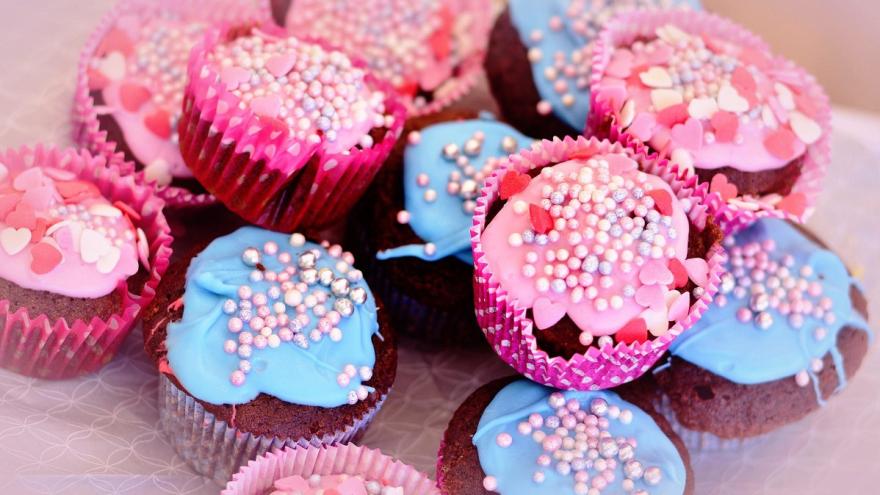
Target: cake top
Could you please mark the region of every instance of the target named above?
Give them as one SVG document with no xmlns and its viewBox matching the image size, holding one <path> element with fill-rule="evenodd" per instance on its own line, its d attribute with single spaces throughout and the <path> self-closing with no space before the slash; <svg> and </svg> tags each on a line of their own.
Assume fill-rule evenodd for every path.
<svg viewBox="0 0 880 495">
<path fill-rule="evenodd" d="M 484 488 L 506 495 L 621 493 L 679 495 L 684 493 L 687 475 L 685 465 L 676 447 L 648 414 L 609 391 L 585 392 L 562 392 L 525 380 L 518 380 L 503 388 L 484 411 L 473 439 L 485 475 Z"/>
<path fill-rule="evenodd" d="M 478 119 L 445 122 L 429 126 L 419 131 L 413 131 L 408 135 L 404 158 L 403 184 L 405 209 L 397 213 L 398 222 L 407 224 L 427 244 L 402 246 L 377 253 L 379 260 L 412 255 L 429 261 L 453 256 L 468 264 L 473 264 L 469 232 L 478 195 L 485 179 L 490 176 L 502 158 L 528 146 L 533 140 L 505 124 L 486 117 Z"/>
<path fill-rule="evenodd" d="M 218 43 L 207 54 L 206 61 L 211 70 L 216 72 L 232 98 L 231 104 L 242 110 L 248 110 L 261 117 L 281 123 L 295 140 L 315 144 L 322 143 L 327 153 L 343 153 L 356 146 L 370 148 L 374 143 L 369 131 L 385 126 L 385 94 L 370 83 L 366 70 L 355 65 L 344 53 L 291 37 L 281 38 L 254 29 L 251 34 L 239 37 L 227 43 Z"/>
<path fill-rule="evenodd" d="M 133 225 L 130 216 L 138 217 L 127 205 L 109 202 L 94 183 L 82 180 L 73 173 L 49 164 L 37 163 L 27 167 L 22 163 L 0 163 L 0 277 L 23 288 L 78 298 L 98 298 L 110 294 L 130 276 L 138 272 L 140 258 L 148 265 L 149 248 L 144 232 Z"/>
<path fill-rule="evenodd" d="M 324 407 L 335 407 L 365 399 L 372 390 L 362 383 L 371 378 L 375 359 L 372 337 L 378 330 L 375 301 L 360 272 L 353 267 L 353 257 L 339 246 L 308 242 L 301 234 L 285 235 L 251 227 L 244 227 L 233 233 L 215 240 L 190 263 L 186 278 L 182 320 L 168 324 L 167 357 L 172 371 L 189 393 L 202 400 L 215 404 L 241 404 L 265 393 L 290 403 Z"/>
<path fill-rule="evenodd" d="M 575 130 L 583 129 L 590 109 L 591 65 L 596 37 L 605 24 L 616 15 L 638 9 L 700 8 L 698 0 L 550 0 L 539 2 L 528 0 L 510 0 L 509 9 L 512 22 L 519 34 L 521 43 L 528 48 L 528 59 L 531 64 L 533 80 L 541 99 L 537 107 L 538 112 L 544 115 L 552 113 Z"/>
<path fill-rule="evenodd" d="M 866 321 L 853 305 L 851 289 L 856 282 L 850 275 L 840 258 L 805 235 L 790 223 L 776 219 L 762 219 L 727 240 L 729 257 L 718 295 L 699 321 L 671 346 L 671 353 L 736 383 L 749 384 L 763 383 L 794 376 L 799 384 L 806 387 L 822 369 L 824 356 L 831 351 L 842 387 L 846 380 L 845 368 L 836 349 L 837 336 L 841 329 L 848 326 L 870 332 Z"/>
<path fill-rule="evenodd" d="M 708 265 L 705 259 L 688 257 L 690 199 L 679 199 L 668 184 L 659 177 L 639 171 L 636 160 L 626 154 L 609 152 L 580 157 L 542 168 L 535 178 L 509 169 L 500 181 L 500 198 L 507 201 L 485 229 L 480 240 L 494 279 L 520 307 L 531 309 L 535 326 L 539 329 L 549 328 L 567 315 L 581 330 L 581 344 L 590 345 L 594 337 L 615 336 L 617 340 L 629 343 L 667 334 L 671 323 L 684 318 L 690 310 L 691 294 L 686 288 L 690 279 L 696 283 L 694 299 L 699 297 L 707 280 Z"/>
<path fill-rule="evenodd" d="M 314 474 L 307 478 L 298 475 L 282 478 L 274 482 L 273 489 L 266 493 L 270 495 L 404 495 L 403 488 L 388 486 L 378 481 L 368 480 L 359 475 L 323 475 Z"/>
<path fill-rule="evenodd" d="M 686 21 L 662 25 L 649 35 L 622 46 L 615 46 L 601 80 L 596 85 L 599 99 L 611 102 L 617 110 L 619 124 L 629 133 L 665 153 L 682 166 L 709 169 L 728 167 L 744 172 L 755 172 L 778 169 L 803 156 L 808 146 L 818 141 L 824 132 L 818 121 L 821 107 L 807 92 L 808 76 L 777 59 L 758 42 L 691 28 Z"/>
</svg>

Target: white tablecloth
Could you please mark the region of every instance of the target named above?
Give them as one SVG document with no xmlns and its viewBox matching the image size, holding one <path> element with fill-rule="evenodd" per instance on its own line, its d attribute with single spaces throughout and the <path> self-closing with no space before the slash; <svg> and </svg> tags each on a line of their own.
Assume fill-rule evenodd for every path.
<svg viewBox="0 0 880 495">
<path fill-rule="evenodd" d="M 156 372 L 142 352 L 140 332 L 133 333 L 118 357 L 98 374 L 61 382 L 40 381 L 0 370 L 0 493 L 127 493 L 216 494 L 218 487 L 189 471 L 157 430 Z M 874 473 L 880 438 L 880 354 L 874 350 L 846 391 L 814 415 L 738 452 L 700 453 L 693 455 L 698 494 L 871 494 L 880 492 Z M 0 0 L 0 147 L 42 142 L 69 144 L 69 117 L 78 50 L 101 14 L 109 8 L 111 0 L 56 0 L 39 2 Z M 452 412 L 471 391 L 488 380 L 508 373 L 506 366 L 489 352 L 435 352 L 404 342 L 395 389 L 363 441 L 433 474 L 439 439 Z M 880 237 L 876 232 L 880 179 L 880 118 L 837 109 L 834 164 L 816 215 L 810 223 L 853 267 L 864 282 L 874 316 L 880 313 Z"/>
</svg>

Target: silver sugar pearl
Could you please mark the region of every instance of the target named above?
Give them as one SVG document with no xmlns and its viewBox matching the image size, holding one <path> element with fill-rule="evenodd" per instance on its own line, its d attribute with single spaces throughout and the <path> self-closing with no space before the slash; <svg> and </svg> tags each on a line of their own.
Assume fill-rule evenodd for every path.
<svg viewBox="0 0 880 495">
<path fill-rule="evenodd" d="M 350 291 L 350 284 L 348 280 L 343 278 L 338 278 L 333 280 L 330 286 L 332 292 L 334 296 L 339 297 L 344 297 L 348 295 Z"/>
<path fill-rule="evenodd" d="M 443 155 L 445 159 L 451 160 L 455 160 L 458 156 L 460 152 L 458 145 L 454 143 L 450 143 L 443 147 Z"/>
<path fill-rule="evenodd" d="M 599 449 L 601 455 L 606 458 L 612 458 L 618 454 L 619 450 L 617 443 L 614 439 L 610 438 L 605 438 L 600 442 Z"/>
<path fill-rule="evenodd" d="M 479 156 L 481 149 L 481 142 L 473 138 L 466 141 L 464 145 L 464 153 L 469 156 L 474 157 Z"/>
<path fill-rule="evenodd" d="M 761 294 L 756 294 L 751 298 L 749 307 L 752 311 L 759 312 L 765 311 L 769 306 L 769 296 L 765 293 L 759 293 Z"/>
<path fill-rule="evenodd" d="M 333 271 L 329 268 L 324 267 L 319 269 L 317 273 L 320 284 L 324 286 L 329 286 L 333 281 L 335 277 Z"/>
<path fill-rule="evenodd" d="M 354 310 L 354 304 L 348 299 L 337 299 L 334 303 L 334 308 L 341 316 L 346 317 L 351 316 Z"/>
<path fill-rule="evenodd" d="M 298 258 L 298 266 L 303 269 L 314 268 L 317 258 L 312 251 L 307 251 L 300 254 Z"/>
<path fill-rule="evenodd" d="M 237 305 L 235 301 L 231 299 L 227 299 L 223 304 L 223 312 L 228 315 L 234 314 L 237 309 Z"/>
<path fill-rule="evenodd" d="M 317 283 L 318 277 L 318 271 L 313 268 L 309 268 L 300 272 L 300 280 L 306 284 L 313 285 Z"/>
<path fill-rule="evenodd" d="M 765 330 L 769 329 L 773 324 L 773 319 L 771 315 L 767 312 L 762 312 L 758 314 L 754 318 L 755 323 L 760 329 Z"/>
<path fill-rule="evenodd" d="M 662 479 L 662 473 L 659 467 L 653 466 L 646 469 L 644 473 L 644 481 L 649 485 L 653 486 L 659 484 Z"/>
<path fill-rule="evenodd" d="M 635 480 L 639 479 L 644 475 L 644 470 L 642 464 L 638 461 L 634 460 L 630 460 L 625 463 L 623 467 L 624 473 L 628 478 Z"/>
<path fill-rule="evenodd" d="M 243 253 L 241 258 L 244 264 L 250 267 L 254 267 L 261 262 L 261 254 L 256 248 L 250 247 L 245 249 Z"/>
<path fill-rule="evenodd" d="M 364 288 L 360 287 L 356 287 L 351 290 L 349 296 L 354 303 L 359 305 L 365 303 L 367 299 L 367 292 Z"/>
<path fill-rule="evenodd" d="M 618 457 L 621 462 L 625 462 L 633 459 L 634 457 L 635 451 L 631 444 L 626 443 L 618 448 Z"/>
<path fill-rule="evenodd" d="M 607 412 L 608 408 L 608 404 L 605 400 L 600 398 L 596 398 L 591 401 L 590 406 L 590 410 L 594 415 L 599 416 L 604 416 Z"/>
<path fill-rule="evenodd" d="M 501 150 L 509 154 L 513 153 L 517 150 L 518 146 L 517 140 L 511 136 L 503 136 L 501 143 Z"/>
</svg>

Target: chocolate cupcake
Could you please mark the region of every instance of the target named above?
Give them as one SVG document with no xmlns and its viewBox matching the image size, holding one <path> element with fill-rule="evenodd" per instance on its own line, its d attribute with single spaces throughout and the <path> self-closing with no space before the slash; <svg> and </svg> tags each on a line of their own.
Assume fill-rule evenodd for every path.
<svg viewBox="0 0 880 495">
<path fill-rule="evenodd" d="M 859 367 L 873 338 L 867 323 L 867 305 L 861 289 L 839 258 L 810 233 L 781 220 L 764 219 L 728 239 L 730 258 L 716 300 L 697 323 L 672 345 L 670 362 L 653 373 L 666 396 L 666 406 L 680 425 L 685 439 L 709 447 L 726 443 L 718 440 L 742 439 L 763 434 L 800 419 L 821 406 L 833 395 L 843 389 Z"/>
<path fill-rule="evenodd" d="M 667 163 L 605 141 L 582 139 L 544 142 L 509 158 L 485 184 L 476 211 L 472 236 L 476 263 L 475 292 L 478 319 L 482 329 L 502 358 L 528 377 L 553 387 L 583 389 L 608 388 L 643 374 L 676 336 L 698 319 L 717 289 L 721 258 L 721 232 L 701 200 L 702 193 L 675 179 L 678 170 L 666 168 Z"/>
<path fill-rule="evenodd" d="M 497 19 L 491 34 L 485 66 L 492 92 L 505 119 L 524 133 L 537 137 L 549 139 L 555 136 L 578 135 L 583 133 L 590 107 L 590 70 L 596 37 L 606 22 L 616 15 L 638 9 L 700 9 L 699 0 L 550 0 L 539 2 L 528 0 L 511 0 L 507 8 Z"/>
<path fill-rule="evenodd" d="M 812 77 L 791 62 L 775 56 L 760 38 L 727 20 L 701 12 L 634 12 L 615 19 L 600 36 L 593 68 L 591 131 L 600 136 L 615 138 L 624 132 L 692 172 L 726 203 L 721 221 L 735 221 L 732 231 L 761 216 L 777 216 L 803 221 L 818 193 L 822 176 L 829 160 L 830 112 L 827 96 Z"/>
<path fill-rule="evenodd" d="M 163 199 L 176 206 L 205 204 L 213 201 L 195 179 L 181 157 L 177 128 L 183 100 L 187 63 L 190 51 L 212 25 L 224 22 L 233 22 L 244 25 L 264 23 L 270 19 L 268 9 L 260 6 L 258 1 L 202 0 L 183 2 L 167 0 L 124 0 L 106 15 L 84 50 L 80 64 L 76 109 L 77 139 L 91 150 L 111 156 L 120 153 L 140 170 L 146 180 L 159 186 Z"/>
<path fill-rule="evenodd" d="M 473 265 L 469 233 L 476 199 L 483 181 L 491 174 L 501 158 L 531 144 L 532 140 L 489 116 L 478 116 L 475 112 L 447 111 L 438 114 L 410 119 L 400 140 L 364 200 L 358 220 L 351 222 L 352 245 L 363 251 L 357 258 L 368 260 L 363 266 L 366 276 L 388 306 L 395 328 L 435 343 L 469 344 L 484 340 L 475 321 L 472 291 Z"/>
<path fill-rule="evenodd" d="M 160 415 L 162 426 L 178 453 L 199 473 L 223 483 L 243 464 L 274 447 L 289 445 L 317 445 L 350 441 L 365 428 L 388 394 L 395 377 L 397 358 L 394 336 L 359 271 L 352 266 L 353 257 L 336 245 L 308 243 L 299 233 L 289 236 L 246 226 L 212 242 L 193 259 L 184 259 L 172 267 L 161 289 L 161 294 L 144 318 L 145 347 L 160 369 Z"/>
<path fill-rule="evenodd" d="M 494 493 L 512 495 L 628 493 L 643 494 L 693 494 L 694 482 L 688 452 L 662 416 L 639 408 L 612 391 L 565 392 L 545 387 L 523 379 L 504 378 L 485 385 L 472 394 L 456 411 L 445 433 L 439 454 L 437 473 L 441 493 L 450 495 L 465 494 L 473 495 Z"/>
</svg>

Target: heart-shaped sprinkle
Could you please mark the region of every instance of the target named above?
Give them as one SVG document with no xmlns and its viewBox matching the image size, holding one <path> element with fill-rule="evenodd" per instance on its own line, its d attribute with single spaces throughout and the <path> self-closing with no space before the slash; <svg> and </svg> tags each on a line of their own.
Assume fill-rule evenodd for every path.
<svg viewBox="0 0 880 495">
<path fill-rule="evenodd" d="M 684 264 L 690 279 L 697 285 L 703 287 L 707 285 L 708 281 L 708 271 L 709 273 L 708 263 L 703 258 L 689 258 L 684 261 Z"/>
<path fill-rule="evenodd" d="M 764 145 L 770 154 L 782 160 L 790 160 L 796 157 L 798 151 L 797 142 L 797 136 L 790 130 L 783 127 L 773 132 L 765 138 Z"/>
<path fill-rule="evenodd" d="M 66 221 L 59 222 L 53 225 L 47 230 L 46 235 L 51 236 L 62 250 L 71 251 L 75 251 L 75 245 L 72 231 L 70 227 L 72 222 L 64 220 Z"/>
<path fill-rule="evenodd" d="M 802 217 L 806 209 L 807 203 L 804 193 L 794 192 L 783 198 L 776 204 L 776 208 L 788 213 L 798 218 Z"/>
<path fill-rule="evenodd" d="M 778 101 L 783 108 L 790 111 L 795 109 L 795 101 L 794 96 L 791 90 L 785 85 L 778 82 L 774 84 L 774 89 L 776 93 Z"/>
<path fill-rule="evenodd" d="M 639 74 L 639 78 L 644 85 L 651 88 L 669 88 L 673 86 L 673 81 L 667 70 L 661 67 L 654 66 Z"/>
<path fill-rule="evenodd" d="M 277 95 L 272 94 L 253 98 L 250 105 L 251 109 L 258 115 L 265 117 L 273 118 L 277 116 L 281 107 L 281 98 Z"/>
<path fill-rule="evenodd" d="M 144 177 L 147 182 L 154 183 L 159 186 L 167 186 L 173 181 L 173 177 L 170 166 L 164 159 L 158 158 L 147 164 L 144 170 Z"/>
<path fill-rule="evenodd" d="M 695 98 L 691 100 L 687 107 L 688 113 L 692 118 L 703 120 L 706 119 L 710 119 L 718 110 L 718 106 L 715 99 L 707 97 L 702 97 L 700 98 Z"/>
<path fill-rule="evenodd" d="M 108 204 L 104 203 L 97 203 L 89 207 L 89 213 L 93 215 L 98 216 L 112 218 L 118 218 L 122 216 L 122 212 L 118 209 Z"/>
<path fill-rule="evenodd" d="M 41 167 L 44 175 L 56 181 L 69 181 L 76 180 L 76 174 L 68 170 L 52 167 Z"/>
<path fill-rule="evenodd" d="M 43 239 L 47 230 L 49 226 L 48 221 L 42 218 L 37 218 L 36 225 L 32 232 L 32 236 L 31 243 L 36 243 Z"/>
<path fill-rule="evenodd" d="M 534 204 L 529 204 L 529 213 L 532 227 L 535 232 L 539 234 L 545 234 L 553 228 L 553 220 L 549 212 L 539 206 Z"/>
<path fill-rule="evenodd" d="M 789 123 L 796 136 L 807 145 L 812 144 L 819 140 L 822 134 L 822 130 L 818 123 L 808 117 L 800 112 L 796 111 L 792 111 L 789 116 Z"/>
<path fill-rule="evenodd" d="M 112 204 L 135 223 L 141 220 L 142 216 L 129 205 L 120 201 L 116 201 Z"/>
<path fill-rule="evenodd" d="M 731 76 L 731 84 L 741 96 L 748 100 L 750 106 L 756 104 L 757 100 L 755 94 L 757 89 L 757 85 L 753 77 L 749 71 L 742 66 L 738 66 L 733 72 Z"/>
<path fill-rule="evenodd" d="M 226 86 L 229 91 L 235 90 L 239 85 L 248 81 L 251 79 L 251 71 L 242 67 L 234 66 L 228 67 L 221 70 L 220 77 L 221 80 Z"/>
<path fill-rule="evenodd" d="M 644 320 L 650 333 L 655 336 L 661 336 L 668 332 L 669 326 L 669 321 L 666 308 L 665 307 L 661 310 L 649 309 L 644 310 L 640 315 Z"/>
<path fill-rule="evenodd" d="M 749 102 L 739 94 L 735 88 L 729 84 L 725 84 L 720 89 L 717 96 L 718 102 L 718 107 L 722 110 L 728 111 L 739 114 L 749 110 Z"/>
<path fill-rule="evenodd" d="M 7 214 L 8 214 L 14 210 L 21 200 L 21 195 L 17 193 L 13 193 L 0 196 L 0 220 L 4 220 Z"/>
<path fill-rule="evenodd" d="M 647 192 L 647 195 L 653 199 L 656 208 L 662 215 L 667 216 L 671 215 L 673 212 L 673 200 L 671 194 L 664 189 L 655 189 Z"/>
<path fill-rule="evenodd" d="M 143 104 L 150 100 L 151 94 L 147 88 L 139 84 L 129 83 L 124 83 L 120 88 L 120 96 L 123 107 L 130 112 L 135 112 L 139 110 Z"/>
<path fill-rule="evenodd" d="M 7 254 L 11 256 L 19 253 L 28 245 L 32 237 L 31 231 L 26 228 L 14 228 L 8 227 L 0 231 L 0 245 Z"/>
<path fill-rule="evenodd" d="M 738 131 L 739 123 L 738 117 L 733 113 L 725 111 L 719 111 L 714 114 L 710 121 L 717 142 L 733 142 L 735 139 Z"/>
<path fill-rule="evenodd" d="M 108 274 L 116 267 L 120 260 L 121 256 L 121 251 L 118 247 L 110 246 L 107 252 L 97 261 L 96 266 L 97 271 L 102 274 Z"/>
<path fill-rule="evenodd" d="M 98 90 L 102 90 L 110 85 L 110 80 L 102 73 L 97 69 L 90 66 L 87 70 L 88 88 L 92 91 Z"/>
<path fill-rule="evenodd" d="M 761 119 L 765 126 L 769 129 L 773 130 L 777 128 L 779 124 L 776 118 L 772 109 L 768 106 L 763 106 L 761 112 Z"/>
<path fill-rule="evenodd" d="M 624 49 L 620 49 L 615 51 L 610 62 L 605 69 L 605 74 L 612 77 L 620 79 L 625 79 L 631 75 L 632 64 L 634 56 L 630 50 Z"/>
<path fill-rule="evenodd" d="M 673 275 L 673 281 L 670 285 L 671 288 L 677 288 L 684 287 L 688 281 L 688 274 L 684 265 L 678 258 L 673 258 L 669 260 L 668 267 Z"/>
<path fill-rule="evenodd" d="M 673 282 L 673 274 L 662 261 L 651 259 L 644 264 L 639 272 L 639 279 L 643 284 L 648 285 L 658 284 L 663 285 L 667 285 Z"/>
<path fill-rule="evenodd" d="M 622 128 L 628 127 L 632 124 L 636 114 L 636 104 L 634 99 L 628 99 L 620 110 L 619 115 L 619 123 Z"/>
<path fill-rule="evenodd" d="M 114 52 L 119 52 L 125 55 L 131 54 L 133 50 L 133 44 L 127 33 L 121 29 L 114 27 L 105 34 L 100 43 L 96 51 L 99 53 L 104 54 Z"/>
<path fill-rule="evenodd" d="M 8 213 L 5 219 L 5 223 L 9 226 L 15 228 L 19 228 L 34 229 L 36 226 L 36 217 L 33 208 L 26 203 L 23 202 L 18 204 L 12 212 Z"/>
<path fill-rule="evenodd" d="M 171 131 L 170 115 L 163 109 L 157 109 L 145 117 L 144 122 L 145 126 L 155 135 L 162 139 L 170 139 L 172 130 Z"/>
<path fill-rule="evenodd" d="M 669 321 L 678 321 L 686 317 L 690 308 L 690 295 L 688 292 L 684 292 L 676 297 L 669 306 L 668 311 L 668 315 Z"/>
<path fill-rule="evenodd" d="M 556 303 L 545 297 L 542 297 L 535 300 L 532 309 L 535 324 L 537 328 L 542 330 L 551 327 L 562 319 L 566 313 L 565 305 Z"/>
<path fill-rule="evenodd" d="M 636 292 L 634 297 L 636 302 L 640 305 L 647 308 L 660 309 L 665 308 L 664 291 L 660 285 L 646 285 L 639 288 Z"/>
<path fill-rule="evenodd" d="M 635 116 L 631 125 L 627 128 L 626 132 L 642 141 L 648 141 L 652 137 L 656 125 L 656 121 L 652 114 L 646 113 L 640 113 Z"/>
<path fill-rule="evenodd" d="M 609 164 L 609 171 L 615 175 L 624 175 L 629 172 L 637 170 L 638 164 L 633 160 L 627 156 L 622 154 L 615 153 L 613 154 L 606 155 L 606 159 Z"/>
<path fill-rule="evenodd" d="M 523 174 L 513 170 L 508 170 L 503 177 L 499 187 L 499 192 L 501 200 L 506 200 L 510 198 L 514 195 L 522 191 L 527 187 L 531 180 L 531 179 L 527 174 Z"/>
<path fill-rule="evenodd" d="M 91 229 L 84 229 L 79 238 L 79 243 L 80 255 L 84 263 L 95 263 L 109 252 L 112 246 L 108 239 L 103 234 Z"/>
<path fill-rule="evenodd" d="M 146 269 L 150 270 L 149 251 L 149 243 L 144 232 L 141 228 L 136 228 L 137 240 L 137 246 L 138 256 L 140 261 Z"/>
<path fill-rule="evenodd" d="M 110 53 L 100 61 L 98 68 L 99 72 L 110 81 L 118 81 L 124 78 L 126 67 L 126 61 L 124 55 L 117 51 L 115 51 Z"/>
<path fill-rule="evenodd" d="M 22 192 L 45 185 L 45 179 L 41 168 L 33 167 L 22 172 L 16 176 L 12 183 L 14 189 Z"/>
<path fill-rule="evenodd" d="M 716 173 L 712 178 L 710 185 L 710 192 L 717 194 L 725 201 L 735 198 L 737 196 L 738 192 L 737 186 L 729 182 L 727 176 L 722 173 Z"/>
<path fill-rule="evenodd" d="M 657 114 L 657 122 L 665 127 L 670 128 L 678 124 L 684 123 L 689 117 L 688 106 L 687 104 L 682 103 L 680 104 L 671 106 L 664 109 Z"/>
<path fill-rule="evenodd" d="M 655 89 L 651 91 L 651 100 L 655 111 L 660 111 L 671 106 L 681 104 L 683 101 L 683 96 L 681 92 L 673 89 Z"/>
<path fill-rule="evenodd" d="M 671 131 L 671 136 L 675 144 L 688 150 L 697 151 L 701 149 L 703 144 L 703 127 L 699 120 L 690 117 L 685 123 L 674 126 Z"/>
<path fill-rule="evenodd" d="M 643 342 L 647 340 L 647 325 L 644 319 L 640 318 L 636 318 L 631 320 L 614 334 L 617 340 L 626 344 L 630 344 L 636 342 Z"/>
<path fill-rule="evenodd" d="M 274 77 L 280 78 L 288 74 L 294 66 L 296 61 L 296 55 L 293 53 L 288 53 L 284 54 L 278 55 L 272 57 L 267 60 L 265 66 Z"/>
<path fill-rule="evenodd" d="M 67 200 L 77 198 L 92 197 L 96 197 L 100 195 L 100 191 L 93 184 L 81 181 L 71 181 L 67 182 L 55 182 L 55 188 L 62 197 Z"/>
<path fill-rule="evenodd" d="M 22 197 L 22 202 L 27 204 L 37 211 L 43 211 L 49 208 L 57 197 L 55 189 L 50 185 L 47 185 L 27 190 Z"/>
<path fill-rule="evenodd" d="M 694 159 L 692 154 L 684 148 L 678 148 L 673 150 L 670 156 L 670 160 L 673 164 L 677 165 L 679 170 L 693 173 L 694 169 Z"/>
<path fill-rule="evenodd" d="M 32 258 L 30 267 L 32 272 L 38 275 L 42 275 L 50 272 L 60 264 L 62 260 L 62 253 L 54 246 L 46 242 L 40 242 L 32 247 L 30 253 Z"/>
<path fill-rule="evenodd" d="M 803 113 L 811 118 L 815 119 L 820 115 L 821 107 L 817 104 L 817 100 L 807 93 L 796 93 L 795 98 L 796 108 Z"/>
</svg>

